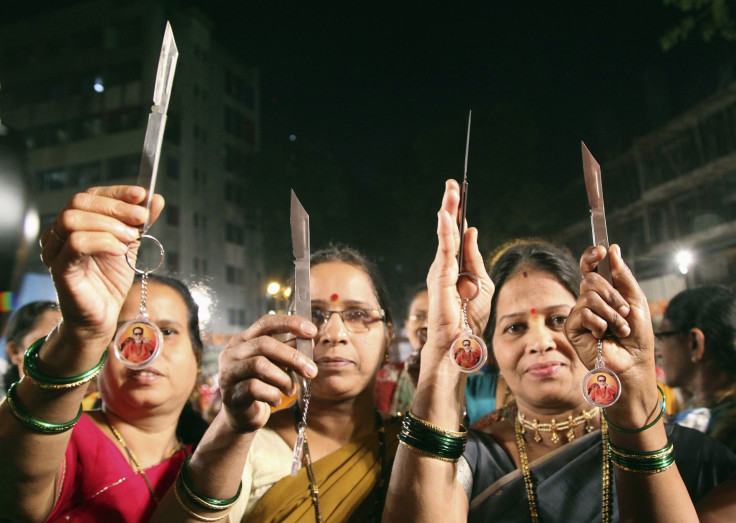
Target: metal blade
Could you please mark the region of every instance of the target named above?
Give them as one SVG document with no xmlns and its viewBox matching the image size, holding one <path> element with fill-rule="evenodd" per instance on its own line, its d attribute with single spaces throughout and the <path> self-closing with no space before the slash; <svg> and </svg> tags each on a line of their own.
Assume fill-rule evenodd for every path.
<svg viewBox="0 0 736 523">
<path fill-rule="evenodd" d="M 308 321 L 312 321 L 311 310 L 310 279 L 310 242 L 309 217 L 292 189 L 291 194 L 290 219 L 295 270 L 293 295 L 295 305 L 296 315 Z M 297 349 L 311 359 L 313 359 L 313 347 L 311 339 L 297 338 Z"/>
<path fill-rule="evenodd" d="M 143 204 L 149 212 L 149 217 L 141 227 L 141 234 L 145 234 L 150 226 L 150 211 L 152 199 L 155 189 L 160 154 L 167 117 L 167 113 L 176 65 L 179 54 L 169 22 L 167 22 L 158 65 L 153 97 L 154 104 L 149 114 L 137 184 L 147 190 L 146 198 Z"/>
<path fill-rule="evenodd" d="M 467 133 L 466 142 L 466 146 L 463 181 L 461 185 L 460 200 L 460 207 L 457 219 L 457 223 L 460 236 L 458 255 L 458 269 L 461 274 L 463 271 L 463 262 L 464 238 L 466 219 L 467 197 L 468 188 L 467 177 L 467 170 L 469 150 L 469 144 L 472 110 L 470 110 L 469 113 Z"/>
<path fill-rule="evenodd" d="M 601 245 L 608 251 L 609 245 L 604 204 L 602 185 L 601 171 L 599 163 L 596 161 L 583 142 L 581 142 L 584 174 L 589 203 L 591 208 L 591 223 L 593 242 L 594 246 Z M 611 283 L 610 263 L 608 255 L 598 263 L 598 273 Z"/>
</svg>

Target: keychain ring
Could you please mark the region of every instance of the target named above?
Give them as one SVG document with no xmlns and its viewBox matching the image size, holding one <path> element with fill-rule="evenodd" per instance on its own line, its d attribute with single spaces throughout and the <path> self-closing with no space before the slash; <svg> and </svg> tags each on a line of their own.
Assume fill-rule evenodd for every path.
<svg viewBox="0 0 736 523">
<path fill-rule="evenodd" d="M 154 272 L 163 264 L 165 252 L 162 243 L 158 239 L 151 235 L 146 234 L 142 234 L 138 240 L 142 243 L 143 238 L 152 240 L 159 248 L 160 252 L 160 258 L 158 264 L 154 268 L 146 270 L 141 270 L 135 267 L 130 261 L 127 251 L 125 257 L 126 261 L 131 268 L 138 274 L 142 275 Z"/>
<path fill-rule="evenodd" d="M 471 297 L 467 298 L 459 297 L 463 301 L 471 301 L 476 298 L 479 294 L 482 288 L 482 282 L 478 276 L 472 273 L 468 272 L 463 272 L 458 275 L 458 281 L 464 276 L 469 278 L 475 281 L 477 288 L 476 292 Z"/>
</svg>

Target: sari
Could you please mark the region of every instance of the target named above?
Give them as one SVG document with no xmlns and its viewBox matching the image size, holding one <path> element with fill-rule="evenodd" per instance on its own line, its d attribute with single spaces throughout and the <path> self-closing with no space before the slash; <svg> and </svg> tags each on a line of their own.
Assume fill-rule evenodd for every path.
<svg viewBox="0 0 736 523">
<path fill-rule="evenodd" d="M 400 426 L 397 418 L 384 424 L 385 438 L 385 455 L 382 463 L 380 458 L 378 434 L 372 433 L 360 440 L 353 441 L 334 452 L 313 463 L 314 476 L 319 492 L 319 500 L 323 521 L 380 521 L 385 493 L 392 463 L 397 449 Z M 263 496 L 250 513 L 242 521 L 267 522 L 314 522 L 315 512 L 311 497 L 306 467 L 302 467 L 296 476 L 287 475 L 274 484 Z"/>
<path fill-rule="evenodd" d="M 63 472 L 57 491 L 57 501 L 46 522 L 66 521 L 83 522 L 140 522 L 149 520 L 157 506 L 143 477 L 132 469 L 127 459 L 116 446 L 84 413 L 73 430 L 63 461 Z M 191 453 L 191 446 L 180 449 L 167 459 L 144 470 L 159 500 L 163 498 L 176 479 L 184 459 Z"/>
<path fill-rule="evenodd" d="M 602 451 L 600 430 L 579 438 L 530 463 L 531 475 L 534 482 L 540 522 L 600 521 L 602 509 Z M 472 430 L 464 456 L 472 474 L 472 484 L 470 494 L 469 522 L 494 520 L 508 522 L 528 522 L 530 518 L 528 500 L 521 472 L 507 453 L 489 434 Z M 732 475 L 736 468 L 736 456 L 724 446 L 699 432 L 675 425 L 667 425 L 667 433 L 674 446 L 677 466 L 690 495 L 695 502 L 717 485 Z M 614 479 L 611 479 L 612 498 L 611 521 L 619 521 Z"/>
</svg>

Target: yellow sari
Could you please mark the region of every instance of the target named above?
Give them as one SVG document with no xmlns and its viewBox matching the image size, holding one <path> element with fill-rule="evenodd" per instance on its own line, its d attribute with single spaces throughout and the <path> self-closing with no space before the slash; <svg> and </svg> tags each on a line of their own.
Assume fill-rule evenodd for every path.
<svg viewBox="0 0 736 523">
<path fill-rule="evenodd" d="M 398 442 L 397 437 L 400 427 L 399 419 L 395 419 L 386 423 L 383 429 L 385 433 L 385 466 L 381 462 L 378 433 L 372 433 L 365 438 L 348 444 L 312 464 L 319 495 L 319 500 L 323 521 L 368 521 L 373 514 L 376 521 L 380 521 L 385 490 Z M 315 522 L 315 511 L 312 502 L 306 468 L 302 466 L 296 477 L 286 476 L 273 485 L 260 500 L 244 521 L 263 522 Z M 375 499 L 374 486 L 385 477 L 386 484 L 377 489 L 379 500 Z"/>
</svg>

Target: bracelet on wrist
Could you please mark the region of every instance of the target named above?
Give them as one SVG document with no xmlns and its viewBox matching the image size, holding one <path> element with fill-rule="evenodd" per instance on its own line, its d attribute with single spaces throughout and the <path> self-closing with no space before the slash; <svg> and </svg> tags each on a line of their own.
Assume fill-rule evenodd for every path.
<svg viewBox="0 0 736 523">
<path fill-rule="evenodd" d="M 650 451 L 637 451 L 618 447 L 609 441 L 609 452 L 612 463 L 619 468 L 626 471 L 642 474 L 654 474 L 662 472 L 670 468 L 675 462 L 675 458 L 673 449 L 673 445 L 668 439 L 668 444 L 661 449 Z"/>
<path fill-rule="evenodd" d="M 181 467 L 177 482 L 181 484 L 183 493 L 188 500 L 202 508 L 210 510 L 224 510 L 232 507 L 239 499 L 242 489 L 242 480 L 234 497 L 223 499 L 207 497 L 197 493 L 192 486 L 188 474 L 187 469 L 191 456 L 188 456 L 185 460 Z"/>
<path fill-rule="evenodd" d="M 76 417 L 71 421 L 64 423 L 52 423 L 46 422 L 33 418 L 22 410 L 17 403 L 17 386 L 20 381 L 10 385 L 6 400 L 10 414 L 21 424 L 30 430 L 37 433 L 44 434 L 58 434 L 67 431 L 74 427 L 79 420 L 83 411 L 81 404 Z"/>
<path fill-rule="evenodd" d="M 398 437 L 401 444 L 423 455 L 444 461 L 455 462 L 462 456 L 467 440 L 468 431 L 461 424 L 461 431 L 453 431 L 441 428 L 413 415 L 410 411 L 405 417 L 402 423 L 402 429 Z"/>
<path fill-rule="evenodd" d="M 51 376 L 42 372 L 38 368 L 39 355 L 40 349 L 47 337 L 40 338 L 29 347 L 25 354 L 23 362 L 23 371 L 30 381 L 40 387 L 46 389 L 65 389 L 78 387 L 87 383 L 97 376 L 106 362 L 108 351 L 104 351 L 97 365 L 88 371 L 78 375 L 69 377 L 61 377 Z"/>
<path fill-rule="evenodd" d="M 189 516 L 199 521 L 208 522 L 213 522 L 218 521 L 228 516 L 232 509 L 231 507 L 216 516 L 212 517 L 204 516 L 195 512 L 189 508 L 182 498 L 182 496 L 186 496 L 181 487 L 181 483 L 178 478 L 174 485 L 174 491 L 175 497 L 180 508 Z"/>
<path fill-rule="evenodd" d="M 666 411 L 666 398 L 664 392 L 658 384 L 657 388 L 661 396 L 661 400 L 659 401 L 660 411 L 659 415 L 650 423 L 639 429 L 632 429 L 621 427 L 611 422 L 606 413 L 606 408 L 602 409 L 603 416 L 610 427 L 622 433 L 638 433 L 647 430 L 657 424 L 663 417 Z"/>
</svg>

